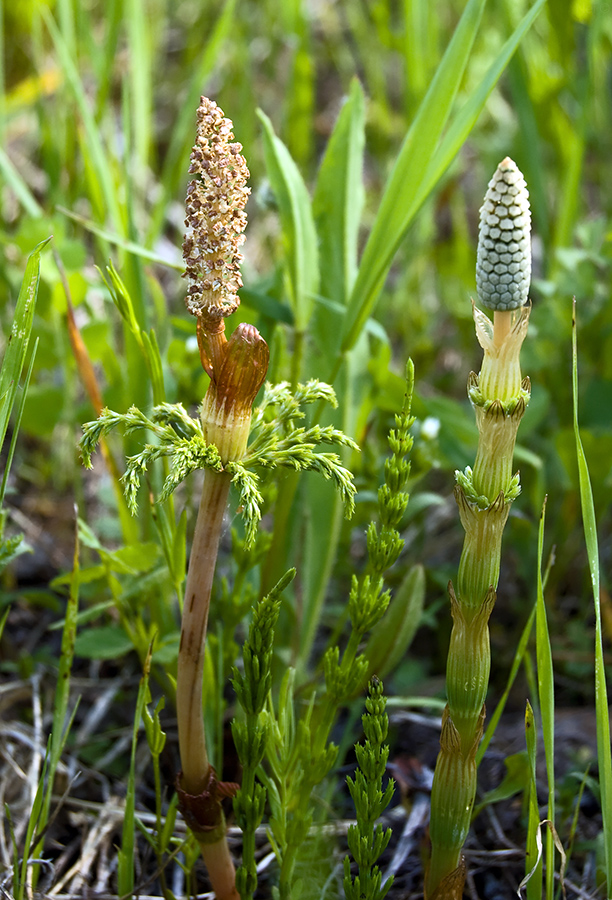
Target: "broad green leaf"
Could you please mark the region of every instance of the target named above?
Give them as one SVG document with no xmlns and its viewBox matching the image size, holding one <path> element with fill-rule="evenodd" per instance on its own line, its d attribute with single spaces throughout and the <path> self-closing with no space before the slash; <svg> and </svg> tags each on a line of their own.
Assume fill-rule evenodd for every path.
<svg viewBox="0 0 612 900">
<path fill-rule="evenodd" d="M 365 139 L 365 105 L 363 92 L 356 78 L 352 83 L 350 96 L 341 111 L 329 141 L 319 172 L 313 199 L 313 210 L 319 242 L 321 302 L 316 304 L 311 331 L 320 352 L 328 358 L 336 356 L 341 341 L 346 304 L 356 277 L 359 227 L 364 199 L 362 168 Z"/>
<path fill-rule="evenodd" d="M 495 788 L 487 792 L 483 798 L 473 810 L 472 819 L 475 819 L 486 806 L 509 798 L 529 787 L 530 781 L 530 764 L 526 751 L 522 751 L 507 756 L 504 761 L 506 772 L 500 784 Z"/>
<path fill-rule="evenodd" d="M 296 332 L 304 333 L 311 316 L 315 296 L 319 290 L 319 270 L 317 238 L 309 194 L 301 175 L 283 142 L 275 135 L 271 122 L 261 110 L 257 112 L 263 127 L 265 160 L 268 176 L 278 204 L 288 263 L 290 301 L 294 316 Z"/>
<path fill-rule="evenodd" d="M 40 253 L 50 238 L 37 245 L 29 256 L 14 315 L 13 322 L 0 372 L 0 448 L 3 444 L 27 354 L 38 290 L 40 269 Z"/>
<path fill-rule="evenodd" d="M 108 555 L 112 568 L 118 565 L 117 571 L 124 571 L 132 573 L 145 572 L 149 571 L 158 560 L 160 556 L 160 548 L 155 542 L 147 542 L 145 543 L 137 543 L 120 548 Z"/>
<path fill-rule="evenodd" d="M 78 627 L 85 624 L 90 621 L 99 618 L 102 613 L 110 609 L 114 609 L 115 604 L 113 600 L 106 600 L 98 603 L 78 613 L 75 620 Z M 72 572 L 52 581 L 50 586 L 55 587 L 59 584 L 71 583 L 72 579 Z M 52 623 L 49 627 L 49 631 L 59 630 L 64 628 L 66 619 L 64 618 Z M 79 570 L 79 586 L 86 582 L 83 577 L 83 570 Z M 104 575 L 104 570 L 101 566 L 96 568 L 100 569 L 100 577 Z"/>
<path fill-rule="evenodd" d="M 346 304 L 356 277 L 358 265 L 358 237 L 364 198 L 363 175 L 362 171 L 365 140 L 365 100 L 359 80 L 353 79 L 349 96 L 341 111 L 328 143 L 319 171 L 313 198 L 313 213 L 320 242 L 320 289 L 323 296 L 338 303 Z"/>
<path fill-rule="evenodd" d="M 82 632 L 77 636 L 74 649 L 75 655 L 91 659 L 118 659 L 133 649 L 132 641 L 120 626 L 102 626 L 100 627 L 93 627 Z"/>
<path fill-rule="evenodd" d="M 28 401 L 23 410 L 21 425 L 23 431 L 39 438 L 50 435 L 63 416 L 66 393 L 65 388 L 48 384 L 35 384 L 30 387 L 28 393 Z"/>
<path fill-rule="evenodd" d="M 25 543 L 22 533 L 0 541 L 0 573 L 15 559 L 22 554 L 26 552 L 31 552 L 31 548 Z"/>
<path fill-rule="evenodd" d="M 174 665 L 178 657 L 180 641 L 180 631 L 167 636 L 157 644 L 152 658 L 154 662 L 163 667 L 170 667 Z"/>
<path fill-rule="evenodd" d="M 573 421 L 579 476 L 580 493 L 583 524 L 592 589 L 595 615 L 595 697 L 598 759 L 603 827 L 603 837 L 607 885 L 607 898 L 612 898 L 612 758 L 610 740 L 610 726 L 603 644 L 600 596 L 601 592 L 598 541 L 593 496 L 588 466 L 580 435 L 578 413 L 577 337 L 575 300 L 574 299 L 572 341 L 573 413 Z"/>
<path fill-rule="evenodd" d="M 108 567 L 101 564 L 81 568 L 79 580 L 81 585 L 86 584 L 90 584 L 98 580 L 106 578 L 108 574 Z M 82 621 L 86 621 L 97 616 L 96 612 L 112 606 L 112 601 L 103 601 L 102 603 L 96 604 L 87 611 L 79 614 L 79 623 L 83 615 Z M 72 576 L 70 571 L 54 578 L 50 583 L 50 587 L 55 590 L 70 584 Z M 62 623 L 55 623 L 50 626 L 50 630 L 57 628 Z M 90 615 L 91 611 L 95 614 Z"/>
<path fill-rule="evenodd" d="M 241 311 L 247 306 L 264 316 L 278 322 L 283 322 L 290 325 L 294 325 L 293 315 L 292 310 L 285 304 L 280 302 L 262 291 L 258 291 L 247 288 L 240 289 Z"/>
</svg>

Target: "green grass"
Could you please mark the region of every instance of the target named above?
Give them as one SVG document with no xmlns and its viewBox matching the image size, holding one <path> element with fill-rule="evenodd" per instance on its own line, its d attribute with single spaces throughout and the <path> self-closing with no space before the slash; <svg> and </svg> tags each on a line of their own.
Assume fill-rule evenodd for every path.
<svg viewBox="0 0 612 900">
<path fill-rule="evenodd" d="M 104 405 L 119 412 L 177 401 L 194 414 L 207 386 L 184 305 L 181 256 L 182 208 L 198 98 L 205 91 L 231 118 L 252 172 L 242 306 L 229 323 L 253 322 L 271 347 L 270 379 L 295 385 L 315 376 L 334 385 L 339 409 L 313 408 L 308 422 L 343 429 L 362 449 L 341 451 L 358 487 L 355 516 L 347 523 L 334 490 L 320 479 L 271 473 L 262 481 L 264 525 L 250 550 L 234 495 L 211 611 L 206 719 L 217 728 L 212 752 L 229 780 L 239 779 L 227 725 L 237 707 L 229 683 L 256 602 L 291 565 L 298 569 L 276 625 L 270 708 L 285 772 L 293 772 L 300 734 L 319 709 L 311 691 L 324 692 L 322 658 L 327 647 L 346 647 L 351 576 L 365 574 L 365 531 L 377 515 L 377 492 L 384 479 L 388 432 L 403 405 L 405 359 L 416 364 L 410 500 L 399 530 L 407 545 L 385 579 L 392 596 L 389 613 L 364 644 L 379 662 L 391 700 L 390 758 L 411 751 L 395 718 L 394 696 L 438 710 L 450 625 L 445 590 L 459 559 L 460 528 L 450 497 L 454 472 L 472 461 L 477 438 L 464 384 L 481 360 L 470 317 L 478 210 L 489 176 L 505 154 L 515 158 L 530 187 L 536 242 L 531 329 L 523 350 L 523 369 L 532 379 L 532 400 L 519 433 L 516 461 L 523 487 L 504 537 L 501 592 L 492 621 L 493 660 L 489 726 L 479 756 L 484 771 L 506 721 L 531 702 L 524 812 L 510 839 L 535 854 L 539 803 L 572 851 L 567 880 L 612 884 L 612 785 L 606 691 L 612 620 L 606 577 L 612 519 L 612 359 L 610 141 L 608 98 L 610 39 L 604 0 L 571 4 L 526 0 L 415 0 L 320 4 L 135 0 L 41 3 L 2 5 L 0 296 L 0 442 L 2 446 L 0 614 L 5 617 L 0 668 L 7 685 L 3 720 L 37 746 L 0 731 L 3 751 L 27 777 L 2 763 L 0 783 L 12 785 L 0 848 L 0 883 L 16 896 L 53 886 L 49 867 L 27 863 L 32 855 L 58 860 L 76 802 L 104 804 L 102 782 L 127 793 L 125 833 L 109 831 L 109 847 L 122 846 L 120 878 L 110 875 L 104 888 L 121 895 L 168 861 L 168 872 L 144 890 L 169 896 L 178 861 L 196 859 L 172 804 L 173 761 L 145 758 L 136 687 L 153 640 L 150 687 L 172 754 L 174 682 L 183 581 L 198 492 L 197 475 L 162 505 L 153 503 L 170 471 L 166 460 L 141 480 L 138 517 L 130 519 L 118 483 L 127 458 L 142 449 L 135 435 L 110 435 L 92 476 L 83 469 L 75 449 L 82 423 L 97 417 L 85 373 L 93 371 Z M 565 749 L 554 728 L 560 709 L 596 709 L 597 744 L 588 780 L 574 779 L 569 818 L 562 797 L 567 773 L 552 757 Z M 542 837 L 545 872 L 526 883 L 527 897 L 554 896 L 560 862 L 551 831 Z M 94 672 L 120 692 L 93 734 L 84 726 L 101 693 L 89 683 Z M 315 822 L 351 816 L 348 796 L 315 797 Z M 68 326 L 70 305 L 91 367 L 74 357 Z M 598 835 L 586 834 L 578 800 L 592 802 Z M 572 357 L 571 297 L 576 295 L 579 356 Z M 34 674 L 42 683 L 42 719 L 37 719 L 31 686 Z M 582 778 L 587 765 L 585 743 L 568 766 Z M 348 700 L 346 721 L 358 723 L 363 697 Z M 353 734 L 331 733 L 344 749 L 359 741 L 358 724 Z M 260 896 L 271 896 L 272 869 L 260 875 Z M 128 749 L 105 763 L 116 734 Z M 308 864 L 306 851 L 294 864 L 297 880 Z M 74 556 L 74 503 L 78 509 L 78 556 Z M 85 815 L 85 831 L 94 828 L 93 806 Z M 538 528 L 546 494 L 546 532 Z M 327 896 L 342 896 L 332 876 Z M 538 726 L 545 760 L 535 752 Z M 156 862 L 141 864 L 145 846 Z"/>
</svg>

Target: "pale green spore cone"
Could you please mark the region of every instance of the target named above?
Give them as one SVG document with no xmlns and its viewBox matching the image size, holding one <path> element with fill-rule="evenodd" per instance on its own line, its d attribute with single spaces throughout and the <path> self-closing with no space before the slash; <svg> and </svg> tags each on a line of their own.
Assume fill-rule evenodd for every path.
<svg viewBox="0 0 612 900">
<path fill-rule="evenodd" d="M 480 214 L 480 222 L 476 272 L 478 296 L 483 305 L 495 310 L 504 311 L 521 307 L 527 302 L 531 273 L 530 216 L 529 197 L 524 177 L 514 162 L 507 156 L 499 165 L 490 182 Z"/>
</svg>

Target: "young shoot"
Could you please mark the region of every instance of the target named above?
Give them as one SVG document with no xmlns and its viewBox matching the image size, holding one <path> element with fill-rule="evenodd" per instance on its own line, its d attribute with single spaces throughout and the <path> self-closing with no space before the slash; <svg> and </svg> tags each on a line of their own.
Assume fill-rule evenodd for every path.
<svg viewBox="0 0 612 900">
<path fill-rule="evenodd" d="M 493 311 L 493 322 L 474 306 L 476 335 L 485 353 L 480 374 L 469 376 L 468 393 L 475 412 L 479 435 L 478 449 L 474 468 L 457 474 L 455 493 L 465 537 L 456 585 L 448 584 L 453 622 L 447 666 L 447 704 L 443 717 L 440 750 L 432 788 L 430 829 L 432 853 L 425 885 L 426 900 L 460 900 L 466 870 L 460 855 L 468 833 L 476 788 L 476 754 L 482 734 L 490 666 L 488 621 L 495 603 L 500 567 L 502 534 L 512 503 L 520 491 L 519 474 L 512 474 L 513 454 L 517 431 L 529 399 L 530 382 L 521 378 L 519 352 L 527 331 L 530 307 L 527 303 L 531 268 L 530 245 L 530 215 L 526 182 L 514 162 L 509 157 L 502 161 L 489 184 L 481 212 L 476 276 L 479 299 Z"/>
</svg>

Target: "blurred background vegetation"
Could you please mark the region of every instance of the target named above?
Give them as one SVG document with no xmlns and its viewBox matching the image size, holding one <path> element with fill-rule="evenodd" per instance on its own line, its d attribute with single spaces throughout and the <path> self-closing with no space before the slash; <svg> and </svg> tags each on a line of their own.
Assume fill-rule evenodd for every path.
<svg viewBox="0 0 612 900">
<path fill-rule="evenodd" d="M 149 409 L 154 398 L 136 334 L 154 330 L 163 369 L 165 398 L 194 411 L 206 388 L 181 281 L 184 194 L 197 105 L 202 92 L 215 99 L 231 119 L 251 171 L 242 307 L 234 319 L 254 322 L 272 346 L 271 379 L 291 378 L 293 343 L 287 272 L 291 250 L 271 181 L 258 109 L 264 110 L 311 190 L 332 129 L 357 77 L 366 99 L 365 202 L 358 244 L 363 247 L 395 159 L 465 6 L 464 0 L 226 0 L 23 1 L 3 5 L 0 40 L 0 194 L 1 198 L 0 319 L 6 337 L 29 251 L 52 233 L 54 239 L 44 253 L 33 333 L 39 344 L 6 501 L 13 529 L 23 532 L 31 548 L 4 575 L 1 603 L 16 610 L 1 664 L 5 674 L 25 676 L 41 663 L 53 666 L 58 650 L 47 627 L 61 616 L 74 539 L 74 501 L 82 518 L 82 624 L 76 657 L 122 660 L 134 646 L 141 655 L 154 629 L 164 637 L 157 661 L 171 666 L 176 654 L 175 578 L 162 551 L 164 523 L 148 512 L 132 523 L 124 519 L 101 460 L 92 478 L 81 466 L 76 449 L 81 424 L 97 415 L 71 345 L 72 315 L 94 368 L 104 405 L 124 412 L 132 403 Z M 592 703 L 592 628 L 571 419 L 571 297 L 577 298 L 581 422 L 600 528 L 605 634 L 612 636 L 612 608 L 605 579 L 611 563 L 612 431 L 611 176 L 612 20 L 606 0 L 548 0 L 494 89 L 463 146 L 419 211 L 397 253 L 370 322 L 354 379 L 353 433 L 363 452 L 349 459 L 359 487 L 357 514 L 339 536 L 341 552 L 328 586 L 321 624 L 333 636 L 342 616 L 350 573 L 365 563 L 364 531 L 376 508 L 375 496 L 388 450 L 385 437 L 403 398 L 405 360 L 413 357 L 416 374 L 412 499 L 404 526 L 406 548 L 389 581 L 396 588 L 412 564 L 425 565 L 426 597 L 419 640 L 385 684 L 392 693 L 440 693 L 450 628 L 445 585 L 455 572 L 463 539 L 452 495 L 454 469 L 472 463 L 477 434 L 465 390 L 468 372 L 481 364 L 471 318 L 478 212 L 488 181 L 502 157 L 510 155 L 525 175 L 531 194 L 534 231 L 533 313 L 522 359 L 534 389 L 516 448 L 524 494 L 514 506 L 504 542 L 499 598 L 492 622 L 493 694 L 498 697 L 535 598 L 537 526 L 544 495 L 549 495 L 545 555 L 557 547 L 546 593 L 560 702 L 570 705 Z M 262 538 L 257 552 L 224 565 L 221 592 L 234 599 L 213 619 L 211 633 L 224 649 L 221 673 L 232 663 L 234 630 L 265 574 L 269 543 Z M 531 4 L 525 0 L 489 0 L 457 94 L 457 106 L 469 96 Z M 111 258 L 131 298 L 137 330 L 122 317 L 107 286 Z M 279 652 L 283 664 L 295 658 L 295 613 L 284 612 Z M 310 354 L 300 377 L 328 377 L 326 362 Z M 28 608 L 40 611 L 36 642 L 20 632 Z M 301 563 L 299 531 L 287 551 L 288 563 Z M 175 503 L 194 517 L 190 485 Z M 121 440 L 110 446 L 121 470 Z M 272 510 L 277 488 L 269 485 L 269 505 Z"/>
<path fill-rule="evenodd" d="M 287 376 L 286 340 L 274 339 L 290 319 L 283 283 L 283 239 L 264 163 L 258 108 L 264 109 L 310 185 L 352 78 L 359 77 L 367 100 L 364 236 L 378 205 L 385 179 L 460 14 L 462 2 L 387 2 L 160 2 L 139 0 L 81 4 L 60 0 L 55 4 L 24 2 L 4 6 L 0 169 L 2 174 L 2 325 L 6 335 L 27 255 L 38 241 L 53 234 L 54 253 L 45 253 L 34 331 L 40 342 L 24 417 L 10 505 L 28 520 L 35 557 L 20 562 L 29 581 L 43 580 L 70 563 L 59 537 L 72 529 L 71 500 L 84 502 L 87 486 L 75 449 L 80 424 L 94 415 L 82 386 L 68 336 L 65 280 L 83 340 L 96 369 L 104 404 L 117 409 L 152 401 L 132 336 L 125 333 L 100 273 L 112 257 L 132 297 L 139 324 L 155 330 L 164 366 L 167 398 L 193 409 L 206 386 L 183 305 L 181 273 L 182 208 L 195 108 L 202 91 L 215 98 L 233 121 L 253 175 L 241 316 L 256 321 L 277 352 L 271 365 L 275 378 Z M 532 594 L 536 518 L 545 492 L 549 495 L 548 544 L 558 548 L 549 597 L 556 649 L 578 693 L 590 643 L 580 600 L 585 576 L 571 435 L 570 366 L 571 296 L 578 297 L 581 417 L 601 528 L 604 563 L 609 562 L 612 437 L 612 308 L 610 304 L 610 192 L 606 190 L 612 146 L 610 127 L 612 22 L 602 2 L 551 0 L 526 36 L 464 146 L 401 244 L 375 314 L 367 373 L 363 371 L 358 440 L 365 443 L 361 460 L 353 460 L 362 490 L 362 518 L 369 516 L 368 492 L 380 476 L 385 432 L 402 397 L 404 360 L 415 359 L 420 436 L 414 468 L 428 516 L 414 503 L 407 555 L 428 565 L 432 606 L 456 563 L 460 529 L 449 501 L 453 470 L 474 458 L 475 430 L 465 395 L 465 376 L 480 360 L 471 322 L 477 214 L 488 178 L 504 154 L 515 158 L 530 187 L 534 224 L 534 311 L 523 364 L 535 387 L 520 434 L 519 462 L 525 491 L 510 523 L 501 591 L 511 595 L 497 610 L 500 643 L 512 623 L 523 619 Z M 495 0 L 486 9 L 460 94 L 468 92 L 528 5 L 517 0 Z M 102 540 L 119 538 L 113 503 L 101 483 L 96 531 Z M 441 672 L 443 653 L 430 665 Z M 151 254 L 133 253 L 129 242 Z"/>
</svg>

